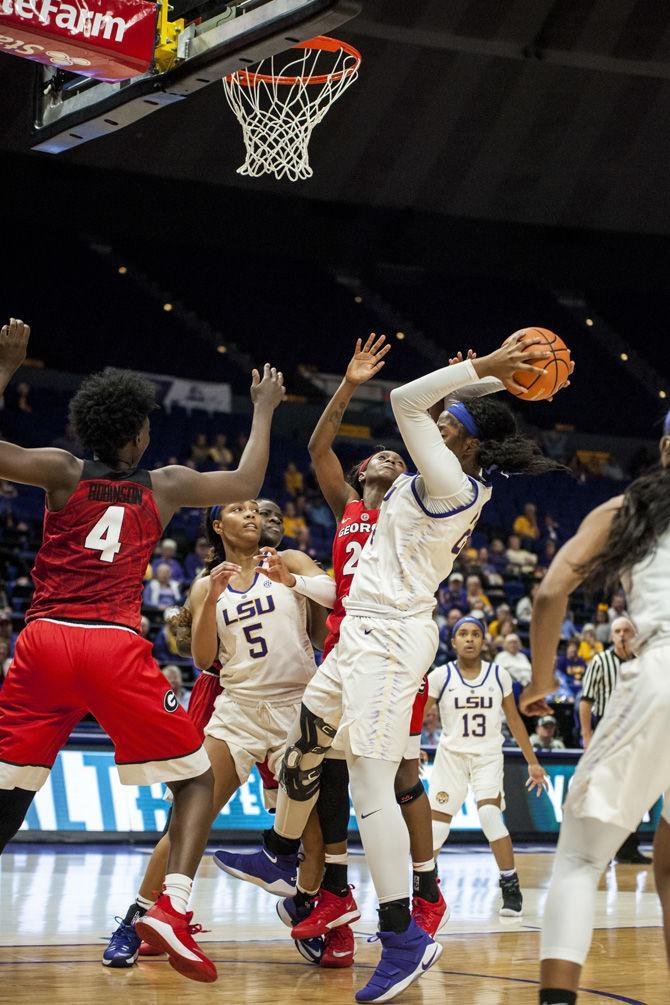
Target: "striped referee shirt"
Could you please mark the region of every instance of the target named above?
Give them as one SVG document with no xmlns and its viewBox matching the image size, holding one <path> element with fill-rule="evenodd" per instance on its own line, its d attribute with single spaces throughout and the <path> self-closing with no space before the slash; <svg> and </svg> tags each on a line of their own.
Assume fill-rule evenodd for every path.
<svg viewBox="0 0 670 1005">
<path fill-rule="evenodd" d="M 592 704 L 592 712 L 598 718 L 602 717 L 607 704 L 616 685 L 621 661 L 612 647 L 604 651 L 596 653 L 591 659 L 584 676 L 581 698 L 589 700 Z"/>
</svg>

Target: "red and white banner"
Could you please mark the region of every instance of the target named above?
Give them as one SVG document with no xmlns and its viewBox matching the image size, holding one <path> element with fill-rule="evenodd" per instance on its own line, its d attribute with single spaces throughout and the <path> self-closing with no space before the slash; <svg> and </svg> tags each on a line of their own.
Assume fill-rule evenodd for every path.
<svg viewBox="0 0 670 1005">
<path fill-rule="evenodd" d="M 104 81 L 124 80 L 147 71 L 152 64 L 158 4 L 147 0 L 11 0 L 0 0 L 0 51 Z"/>
</svg>

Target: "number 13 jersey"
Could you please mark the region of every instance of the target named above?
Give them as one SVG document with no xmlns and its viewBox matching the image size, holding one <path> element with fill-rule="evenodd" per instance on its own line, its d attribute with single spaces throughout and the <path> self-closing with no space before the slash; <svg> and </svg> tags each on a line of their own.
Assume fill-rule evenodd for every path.
<svg viewBox="0 0 670 1005">
<path fill-rule="evenodd" d="M 502 700 L 512 692 L 512 679 L 509 672 L 493 663 L 483 664 L 481 672 L 476 678 L 466 679 L 461 676 L 456 661 L 432 670 L 428 677 L 429 697 L 435 698 L 438 705 L 442 727 L 440 744 L 450 751 L 471 754 L 494 754 L 500 752 L 503 741 L 502 725 L 503 715 Z"/>
<path fill-rule="evenodd" d="M 63 508 L 56 511 L 45 509 L 42 542 L 31 574 L 35 588 L 31 606 L 26 616 L 26 622 L 45 617 L 68 621 L 103 623 L 127 626 L 139 632 L 143 579 L 155 547 L 164 530 L 153 495 L 150 472 L 141 469 L 121 473 L 112 471 L 100 462 L 85 461 L 79 483 Z"/>
</svg>

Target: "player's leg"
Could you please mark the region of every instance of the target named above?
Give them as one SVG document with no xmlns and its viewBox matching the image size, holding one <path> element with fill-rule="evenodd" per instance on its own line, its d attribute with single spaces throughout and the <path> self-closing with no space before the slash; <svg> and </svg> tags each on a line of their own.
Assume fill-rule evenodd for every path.
<svg viewBox="0 0 670 1005">
<path fill-rule="evenodd" d="M 449 751 L 441 744 L 439 744 L 431 772 L 428 796 L 432 820 L 432 840 L 434 855 L 436 859 L 449 834 L 453 818 L 460 810 L 467 795 L 470 782 L 469 761 L 467 756 L 457 752 Z"/>
<path fill-rule="evenodd" d="M 541 946 L 541 985 L 540 1002 L 544 1005 L 558 1001 L 574 1005 L 582 967 L 589 951 L 592 935 L 598 883 L 606 866 L 629 832 L 613 824 L 606 824 L 596 819 L 576 816 L 570 804 L 566 803 L 554 864 L 552 878 L 544 910 Z M 579 904 L 579 910 L 575 912 L 574 904 Z"/>
<path fill-rule="evenodd" d="M 4 850 L 7 844 L 18 832 L 23 822 L 35 795 L 34 791 L 22 789 L 17 787 L 12 789 L 0 789 L 0 855 Z"/>
<path fill-rule="evenodd" d="M 433 853 L 436 860 L 444 843 L 447 839 L 450 831 L 453 818 L 452 814 L 431 810 L 431 815 L 433 842 L 435 846 Z"/>
<path fill-rule="evenodd" d="M 469 758 L 471 782 L 477 804 L 481 827 L 493 853 L 500 872 L 501 903 L 500 912 L 501 916 L 520 916 L 523 911 L 523 899 L 516 871 L 512 841 L 503 816 L 505 806 L 503 789 L 504 763 L 502 752 L 491 755 L 473 755 Z"/>
<path fill-rule="evenodd" d="M 663 914 L 664 930 L 667 958 L 670 963 L 670 824 L 666 818 L 665 813 L 670 813 L 670 793 L 666 793 L 664 800 L 664 814 L 659 822 L 654 839 L 653 854 L 654 873 L 657 892 L 661 903 Z"/>
</svg>

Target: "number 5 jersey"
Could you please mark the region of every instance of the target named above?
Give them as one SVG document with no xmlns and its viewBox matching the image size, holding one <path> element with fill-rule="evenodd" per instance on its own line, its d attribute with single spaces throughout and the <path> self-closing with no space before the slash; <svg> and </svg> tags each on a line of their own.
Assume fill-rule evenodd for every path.
<svg viewBox="0 0 670 1005">
<path fill-rule="evenodd" d="M 122 473 L 111 471 L 105 464 L 95 461 L 85 461 L 79 483 L 63 508 L 54 512 L 45 508 L 42 543 L 31 574 L 35 588 L 31 606 L 26 616 L 26 623 L 39 618 L 54 618 L 62 621 L 89 622 L 121 625 L 139 631 L 143 578 L 155 547 L 163 532 L 160 516 L 154 499 L 149 471 L 141 469 Z"/>
</svg>

